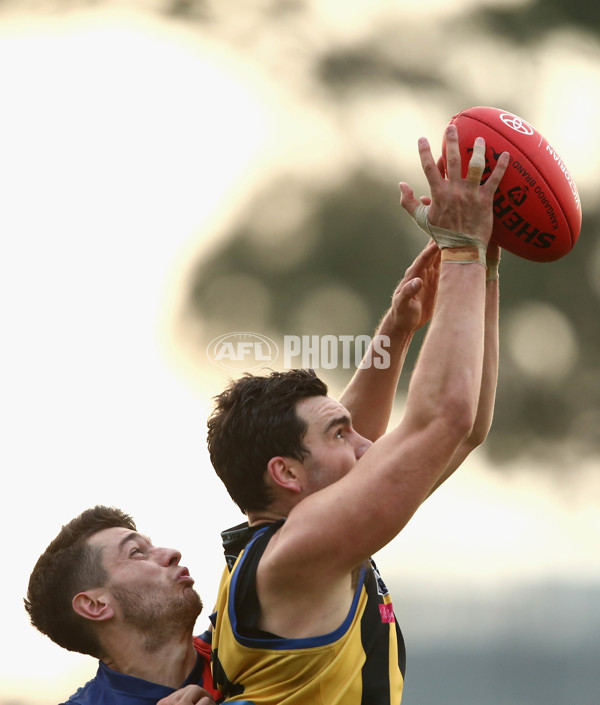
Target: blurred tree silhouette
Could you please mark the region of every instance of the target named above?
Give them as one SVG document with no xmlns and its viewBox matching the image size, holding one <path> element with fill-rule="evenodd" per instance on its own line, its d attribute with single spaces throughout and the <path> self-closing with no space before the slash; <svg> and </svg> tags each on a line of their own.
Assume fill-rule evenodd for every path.
<svg viewBox="0 0 600 705">
<path fill-rule="evenodd" d="M 319 192 L 303 181 L 287 185 L 298 193 L 308 215 L 294 224 L 287 223 L 285 236 L 275 237 L 266 260 L 264 243 L 257 246 L 255 235 L 266 203 L 284 203 L 280 176 L 267 185 L 219 250 L 197 264 L 190 293 L 190 307 L 203 321 L 219 319 L 222 331 L 234 330 L 237 319 L 220 312 L 215 290 L 232 275 L 243 275 L 261 282 L 269 294 L 270 310 L 255 316 L 243 292 L 239 292 L 239 306 L 250 314 L 245 319 L 247 331 L 266 323 L 281 334 L 314 332 L 293 327 L 307 298 L 316 289 L 334 284 L 359 295 L 369 312 L 369 330 L 339 330 L 336 306 L 321 314 L 332 334 L 371 333 L 389 300 L 392 289 L 417 249 L 412 226 L 400 213 L 393 176 L 383 164 L 379 171 L 366 165 Z M 570 255 L 557 263 L 539 265 L 505 253 L 502 268 L 502 352 L 501 375 L 494 426 L 486 449 L 496 461 L 508 461 L 525 454 L 555 465 L 564 462 L 571 452 L 595 454 L 600 451 L 599 417 L 600 401 L 600 333 L 596 324 L 600 313 L 599 291 L 593 288 L 593 272 L 589 266 L 597 255 L 594 236 L 599 226 L 599 215 L 587 204 L 581 241 Z M 315 52 L 309 70 L 332 109 L 345 110 L 344 98 L 352 94 L 417 90 L 437 93 L 444 102 L 452 89 L 432 68 L 432 60 L 410 61 L 390 43 L 390 35 L 400 27 L 379 26 L 372 34 L 352 44 L 330 46 Z M 559 375 L 535 374 L 535 360 L 525 369 L 507 341 L 509 316 L 526 302 L 542 303 L 558 312 L 574 339 L 576 356 Z M 506 35 L 514 42 L 537 39 L 553 29 L 574 26 L 597 31 L 599 11 L 597 7 L 580 1 L 541 0 L 521 6 L 482 9 L 462 18 L 465 29 L 484 25 L 488 32 Z M 307 6 L 299 1 L 282 4 L 263 3 L 264 18 L 277 23 Z M 552 341 L 553 332 L 539 329 L 545 323 L 532 316 L 525 334 L 545 338 L 549 355 L 562 340 Z M 285 252 L 290 243 L 309 237 L 311 244 L 301 258 L 285 263 Z M 533 350 L 539 357 L 539 368 L 544 368 L 545 351 Z M 273 252 L 279 249 L 278 268 L 272 266 Z M 415 345 L 406 365 L 409 370 L 414 362 Z M 479 104 L 476 100 L 469 102 L 467 88 L 464 105 Z M 187 2 L 189 12 L 202 3 Z M 347 379 L 350 373 L 342 370 L 338 372 Z"/>
<path fill-rule="evenodd" d="M 358 148 L 348 115 L 360 122 L 361 112 L 351 101 L 358 96 L 368 102 L 383 97 L 409 95 L 441 104 L 441 114 L 452 115 L 454 108 L 482 104 L 482 96 L 470 84 L 467 59 L 462 76 L 449 75 L 440 70 L 440 63 L 468 51 L 473 39 L 490 41 L 490 85 L 502 68 L 493 57 L 494 38 L 530 46 L 556 30 L 565 28 L 599 34 L 600 7 L 585 0 L 539 0 L 507 6 L 490 6 L 447 16 L 437 28 L 424 21 L 417 29 L 399 10 L 392 20 L 382 15 L 349 37 L 339 38 L 334 27 L 317 24 L 317 4 L 301 0 L 255 0 L 243 4 L 232 0 L 155 0 L 151 9 L 175 22 L 185 22 L 262 68 L 265 73 L 327 114 L 355 159 L 344 176 L 323 181 L 318 185 L 284 165 L 262 183 L 261 189 L 230 233 L 224 233 L 221 246 L 196 263 L 188 299 L 188 311 L 210 331 L 231 332 L 242 320 L 245 330 L 272 330 L 282 335 L 294 333 L 371 334 L 388 302 L 393 288 L 420 246 L 420 235 L 400 210 L 392 165 Z M 600 453 L 600 305 L 598 232 L 600 215 L 596 204 L 584 203 L 584 223 L 580 240 L 573 252 L 554 264 L 534 264 L 505 253 L 502 268 L 502 338 L 501 375 L 494 426 L 486 448 L 498 462 L 529 454 L 550 463 L 564 463 L 572 452 L 595 454 Z M 319 330 L 306 328 L 303 313 L 313 293 L 334 288 L 341 295 L 319 308 Z M 33 1 L 18 4 L 56 9 L 101 4 L 103 0 Z M 570 341 L 573 347 L 563 366 L 556 373 L 546 360 Z M 503 108 L 518 111 L 523 99 L 509 91 L 502 94 Z M 518 330 L 528 339 L 545 340 L 546 348 L 520 349 Z M 539 316 L 528 304 L 542 304 L 554 318 Z M 15 1 L 0 0 L 0 8 L 15 6 Z M 406 363 L 409 370 L 414 362 L 414 350 Z M 148 10 L 147 1 L 130 2 Z M 343 382 L 351 372 L 339 370 Z M 506 96 L 517 105 L 506 105 Z"/>
<path fill-rule="evenodd" d="M 267 324 L 282 334 L 329 333 L 336 335 L 372 333 L 397 281 L 414 255 L 420 235 L 408 218 L 401 215 L 395 191 L 389 184 L 360 171 L 330 191 L 307 196 L 310 217 L 286 234 L 292 240 L 311 234 L 312 246 L 301 259 L 275 269 L 261 255 L 262 244 L 253 243 L 253 219 L 261 210 L 249 212 L 227 242 L 207 260 L 197 262 L 189 304 L 203 321 L 219 321 L 222 333 L 235 330 L 240 320 L 220 311 L 214 290 L 227 285 L 227 277 L 244 274 L 261 282 L 269 292 L 270 308 Z M 496 461 L 509 461 L 524 453 L 551 463 L 564 461 L 555 444 L 569 442 L 570 450 L 591 454 L 600 451 L 599 423 L 600 391 L 599 297 L 586 273 L 594 254 L 594 234 L 600 225 L 598 215 L 586 212 L 585 230 L 573 252 L 558 262 L 537 264 L 504 252 L 501 268 L 502 294 L 502 326 L 501 375 L 494 426 L 486 447 Z M 562 313 L 575 333 L 578 345 L 578 359 L 565 374 L 553 379 L 529 375 L 514 361 L 508 349 L 505 321 L 510 312 L 517 309 L 525 302 L 542 302 Z M 359 294 L 368 308 L 370 320 L 367 330 L 340 329 L 336 305 L 322 312 L 321 330 L 301 330 L 293 324 L 310 293 L 333 284 Z M 251 290 L 237 291 L 237 312 L 244 312 L 245 329 L 264 331 L 265 318 L 261 315 L 252 316 Z M 537 319 L 531 318 L 528 333 L 532 338 L 541 333 Z M 411 370 L 418 345 L 414 344 L 405 369 Z M 338 369 L 344 382 L 351 373 Z M 284 262 L 287 244 L 280 246 Z M 405 389 L 409 378 L 405 375 L 401 384 Z"/>
<path fill-rule="evenodd" d="M 492 31 L 502 34 L 515 43 L 530 42 L 537 41 L 553 30 L 571 28 L 597 34 L 600 32 L 600 8 L 594 3 L 584 0 L 534 0 L 517 6 L 505 7 L 483 8 L 475 13 L 475 18 L 481 21 Z"/>
<path fill-rule="evenodd" d="M 280 331 L 295 332 L 288 327 L 307 294 L 317 288 L 336 284 L 351 289 L 364 299 L 374 323 L 391 295 L 391 284 L 398 279 L 406 262 L 406 244 L 393 234 L 398 231 L 397 196 L 388 183 L 383 183 L 366 173 L 359 173 L 328 191 L 312 193 L 301 191 L 309 215 L 295 226 L 291 225 L 283 242 L 255 243 L 253 217 L 261 214 L 265 197 L 259 199 L 260 204 L 243 218 L 244 224 L 237 229 L 227 243 L 207 261 L 199 261 L 191 294 L 191 303 L 203 317 L 214 315 L 204 304 L 206 293 L 213 288 L 213 283 L 224 276 L 241 273 L 256 278 L 269 289 L 272 308 L 271 323 Z M 275 203 L 270 208 L 285 207 L 284 191 L 307 188 L 304 184 L 295 182 L 267 188 L 266 198 Z M 311 246 L 300 258 L 286 261 L 291 242 L 308 238 Z M 336 312 L 331 310 L 330 316 L 333 333 L 352 333 L 357 331 L 340 331 L 335 328 Z M 264 246 L 269 250 L 269 263 L 265 261 Z M 270 263 L 274 258 L 279 264 L 275 270 Z M 250 326 L 258 321 L 246 320 Z"/>
</svg>

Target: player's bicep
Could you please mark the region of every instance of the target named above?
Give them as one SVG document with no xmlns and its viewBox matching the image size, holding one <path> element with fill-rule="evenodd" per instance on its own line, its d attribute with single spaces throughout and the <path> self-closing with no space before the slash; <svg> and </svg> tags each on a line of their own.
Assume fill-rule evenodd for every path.
<svg viewBox="0 0 600 705">
<path fill-rule="evenodd" d="M 448 460 L 450 441 L 445 439 L 443 424 L 430 424 L 424 428 L 418 429 L 401 426 L 377 441 L 360 459 L 350 473 L 335 483 L 303 499 L 291 512 L 286 522 L 273 538 L 263 558 L 266 573 L 290 582 L 308 579 L 314 580 L 316 573 L 324 578 L 345 573 L 379 550 L 399 533 L 434 487 Z"/>
</svg>

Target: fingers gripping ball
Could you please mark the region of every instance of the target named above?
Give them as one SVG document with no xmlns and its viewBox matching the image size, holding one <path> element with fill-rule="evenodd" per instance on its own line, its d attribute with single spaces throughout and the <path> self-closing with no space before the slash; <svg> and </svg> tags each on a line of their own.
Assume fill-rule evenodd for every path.
<svg viewBox="0 0 600 705">
<path fill-rule="evenodd" d="M 510 153 L 509 166 L 494 197 L 494 217 L 492 239 L 503 248 L 526 259 L 542 262 L 554 261 L 566 255 L 576 244 L 581 228 L 582 215 L 580 199 L 574 180 L 554 148 L 530 124 L 511 113 L 493 107 L 474 107 L 458 113 L 449 121 L 457 126 L 464 178 L 472 184 L 487 180 L 503 150 Z M 483 137 L 485 141 L 484 153 L 477 154 L 478 148 L 474 143 L 477 137 Z M 446 142 L 442 146 L 442 169 L 446 170 Z"/>
</svg>

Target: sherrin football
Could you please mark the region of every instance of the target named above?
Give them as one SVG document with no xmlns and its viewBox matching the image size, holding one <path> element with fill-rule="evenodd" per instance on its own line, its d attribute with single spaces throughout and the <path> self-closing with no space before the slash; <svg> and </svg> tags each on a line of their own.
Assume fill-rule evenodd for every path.
<svg viewBox="0 0 600 705">
<path fill-rule="evenodd" d="M 510 153 L 509 165 L 494 198 L 494 220 L 492 238 L 503 248 L 521 257 L 538 262 L 554 261 L 569 253 L 577 241 L 580 232 L 582 216 L 580 200 L 575 182 L 558 153 L 532 125 L 512 113 L 492 107 L 473 107 L 457 114 L 449 122 L 457 126 L 464 178 L 476 136 L 484 137 L 486 145 L 486 164 L 482 181 L 488 177 L 503 150 Z M 445 171 L 446 144 L 442 143 L 442 165 Z"/>
</svg>

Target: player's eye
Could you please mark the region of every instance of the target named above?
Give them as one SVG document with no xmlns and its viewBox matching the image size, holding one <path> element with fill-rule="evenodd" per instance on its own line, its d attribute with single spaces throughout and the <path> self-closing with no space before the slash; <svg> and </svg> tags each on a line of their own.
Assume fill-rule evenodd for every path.
<svg viewBox="0 0 600 705">
<path fill-rule="evenodd" d="M 135 556 L 137 554 L 142 555 L 142 551 L 139 548 L 135 547 L 130 550 L 129 555 L 131 557 Z"/>
</svg>

